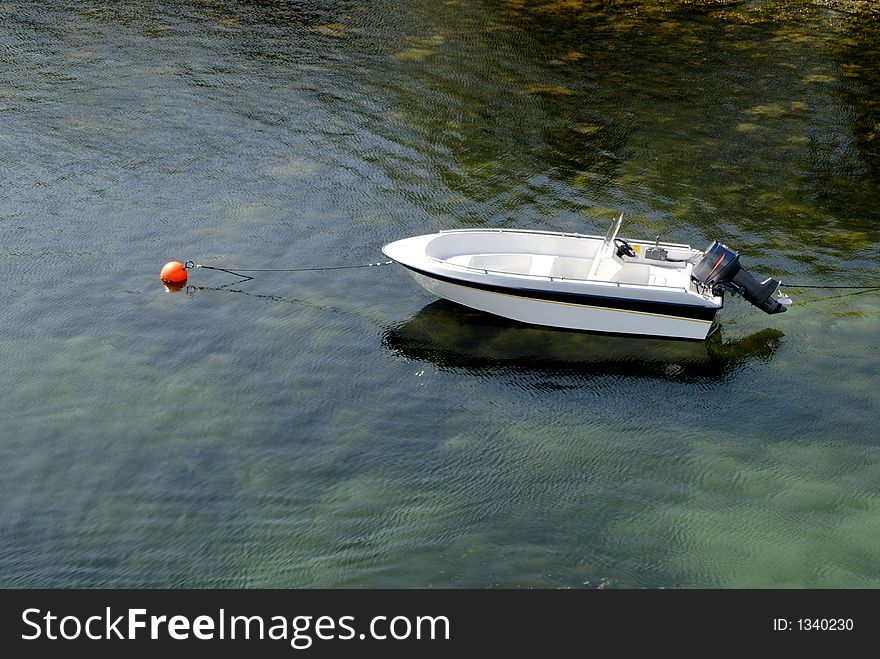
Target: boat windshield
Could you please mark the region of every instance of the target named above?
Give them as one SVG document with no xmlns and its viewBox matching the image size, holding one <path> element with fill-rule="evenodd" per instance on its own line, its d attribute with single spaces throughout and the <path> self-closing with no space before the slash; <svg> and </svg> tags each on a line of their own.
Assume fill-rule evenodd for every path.
<svg viewBox="0 0 880 659">
<path fill-rule="evenodd" d="M 604 243 L 606 246 L 612 244 L 622 224 L 623 218 L 623 213 L 619 217 L 613 220 L 606 234 L 604 239 Z"/>
</svg>

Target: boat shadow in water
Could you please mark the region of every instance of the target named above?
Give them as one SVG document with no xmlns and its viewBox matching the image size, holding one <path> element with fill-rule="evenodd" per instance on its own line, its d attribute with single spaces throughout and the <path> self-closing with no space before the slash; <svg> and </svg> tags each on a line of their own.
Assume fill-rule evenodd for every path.
<svg viewBox="0 0 880 659">
<path fill-rule="evenodd" d="M 383 345 L 393 353 L 410 359 L 430 362 L 443 370 L 462 370 L 476 374 L 506 371 L 526 371 L 548 375 L 611 375 L 665 379 L 677 381 L 708 378 L 722 379 L 734 373 L 738 366 L 751 360 L 769 360 L 782 342 L 783 332 L 768 328 L 736 340 L 724 341 L 720 326 L 704 343 L 661 338 L 611 335 L 540 327 L 511 321 L 440 299 L 429 304 L 409 320 L 383 334 Z"/>
</svg>

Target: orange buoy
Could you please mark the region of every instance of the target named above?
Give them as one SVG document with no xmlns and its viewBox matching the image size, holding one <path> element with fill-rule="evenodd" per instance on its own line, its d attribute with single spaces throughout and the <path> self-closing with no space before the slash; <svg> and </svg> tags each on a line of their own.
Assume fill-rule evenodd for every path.
<svg viewBox="0 0 880 659">
<path fill-rule="evenodd" d="M 186 268 L 183 264 L 177 261 L 169 261 L 162 269 L 160 275 L 160 279 L 167 284 L 182 284 L 186 282 L 187 278 Z"/>
</svg>

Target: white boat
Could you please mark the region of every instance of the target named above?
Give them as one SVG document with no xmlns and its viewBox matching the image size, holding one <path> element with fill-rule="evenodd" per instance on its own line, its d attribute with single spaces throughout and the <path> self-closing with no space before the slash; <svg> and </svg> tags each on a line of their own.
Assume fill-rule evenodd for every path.
<svg viewBox="0 0 880 659">
<path fill-rule="evenodd" d="M 703 340 L 709 335 L 716 314 L 723 306 L 725 292 L 739 294 L 769 314 L 783 311 L 791 301 L 777 290 L 781 282 L 769 278 L 759 282 L 740 266 L 737 252 L 716 241 L 703 252 L 688 245 L 616 238 L 623 220 L 623 215 L 614 220 L 605 237 L 567 233 L 504 229 L 460 229 L 407 238 L 383 246 L 383 254 L 406 268 L 428 292 L 465 306 L 526 323 L 567 329 Z"/>
</svg>

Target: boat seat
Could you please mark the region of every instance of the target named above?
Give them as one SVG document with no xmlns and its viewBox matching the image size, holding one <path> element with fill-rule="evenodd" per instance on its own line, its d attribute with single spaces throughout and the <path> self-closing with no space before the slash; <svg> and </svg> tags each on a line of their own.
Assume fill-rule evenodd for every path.
<svg viewBox="0 0 880 659">
<path fill-rule="evenodd" d="M 531 258 L 532 262 L 528 274 L 534 276 L 550 277 L 556 257 L 551 255 L 533 255 Z"/>
</svg>

